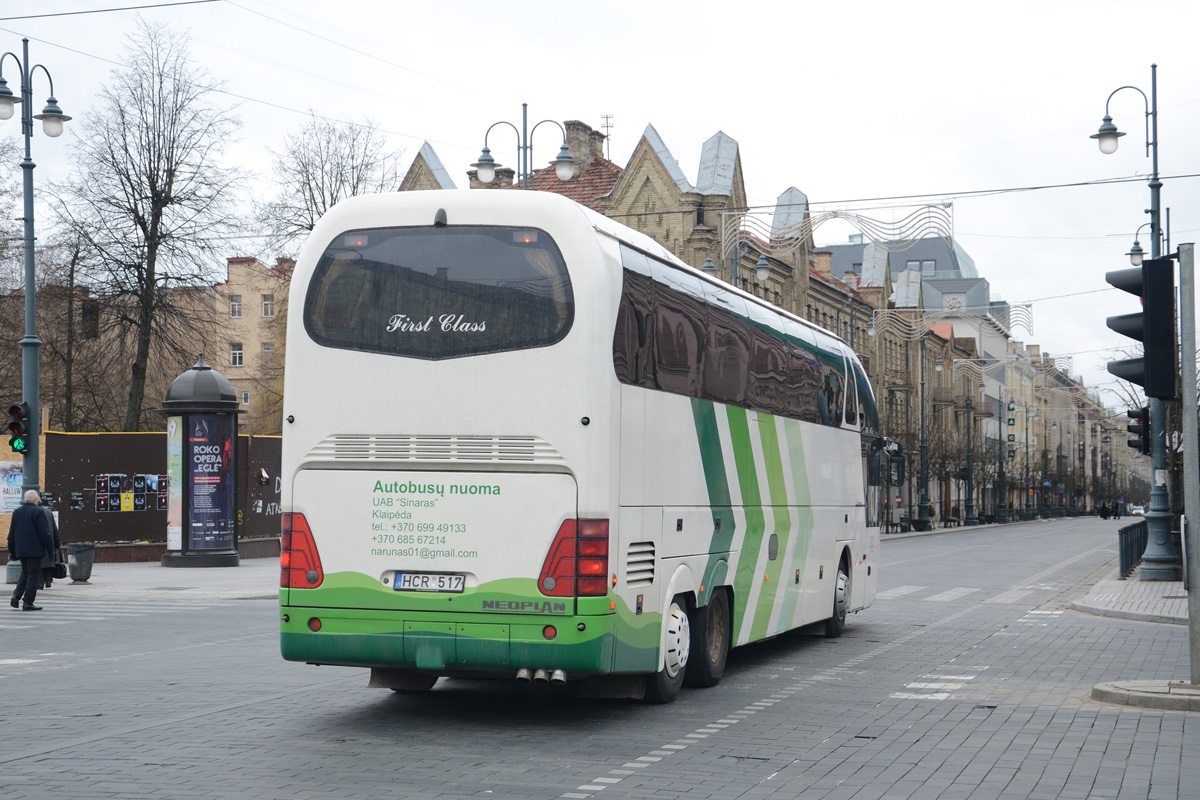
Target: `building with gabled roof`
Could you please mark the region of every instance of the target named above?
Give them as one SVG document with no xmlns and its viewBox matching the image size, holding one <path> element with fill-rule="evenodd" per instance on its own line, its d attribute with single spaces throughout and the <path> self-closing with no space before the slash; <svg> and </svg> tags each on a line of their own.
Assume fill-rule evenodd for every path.
<svg viewBox="0 0 1200 800">
<path fill-rule="evenodd" d="M 399 191 L 446 189 L 457 189 L 455 183 L 428 141 L 425 141 L 401 183 Z"/>
</svg>

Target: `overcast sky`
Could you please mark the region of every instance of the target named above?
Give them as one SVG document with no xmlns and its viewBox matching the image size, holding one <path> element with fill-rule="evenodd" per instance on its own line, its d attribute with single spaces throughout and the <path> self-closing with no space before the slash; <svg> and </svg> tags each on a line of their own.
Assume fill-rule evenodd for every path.
<svg viewBox="0 0 1200 800">
<path fill-rule="evenodd" d="M 72 169 L 65 145 L 73 128 L 86 125 L 89 109 L 140 18 L 191 32 L 193 59 L 232 94 L 244 127 L 230 157 L 248 172 L 262 174 L 285 133 L 303 124 L 308 108 L 326 116 L 373 119 L 410 161 L 428 139 L 460 188 L 491 122 L 520 122 L 521 102 L 528 102 L 530 119 L 580 119 L 597 128 L 611 115 L 611 159 L 623 167 L 647 124 L 652 123 L 694 184 L 702 142 L 720 129 L 738 141 L 750 204 L 768 206 L 790 185 L 804 191 L 815 207 L 852 200 L 878 218 L 891 219 L 896 196 L 925 195 L 919 202 L 953 201 L 955 234 L 997 296 L 1014 303 L 1033 301 L 1034 332 L 1014 335 L 1073 361 L 1090 386 L 1110 386 L 1103 349 L 1125 343 L 1103 325 L 1106 315 L 1136 311 L 1137 299 L 1106 287 L 1104 272 L 1130 265 L 1125 255 L 1149 205 L 1144 99 L 1129 88 L 1113 96 L 1109 112 L 1125 135 L 1116 154 L 1104 157 L 1088 137 L 1098 129 L 1109 93 L 1130 84 L 1151 95 L 1151 63 L 1157 63 L 1162 203 L 1171 213 L 1171 246 L 1200 239 L 1200 67 L 1194 44 L 1200 28 L 1200 1 L 1042 0 L 1038 2 L 738 2 L 427 2 L 348 0 L 231 0 L 128 11 L 23 19 L 12 18 L 152 4 L 161 0 L 0 0 L 0 50 L 20 51 L 22 35 L 31 39 L 31 59 L 50 68 L 59 105 L 74 118 L 62 139 L 34 139 L 37 182 L 62 178 Z M 516 135 L 497 127 L 489 143 L 498 162 L 515 167 Z M 536 167 L 557 153 L 556 133 L 544 125 L 534 138 Z M 851 229 L 832 223 L 816 230 L 818 244 L 844 242 Z M 231 253 L 274 259 L 245 242 L 232 242 Z M 39 111 L 49 90 L 39 72 L 33 97 Z M 9 59 L 3 73 L 16 92 L 15 69 Z M 20 136 L 14 119 L 0 129 Z"/>
</svg>

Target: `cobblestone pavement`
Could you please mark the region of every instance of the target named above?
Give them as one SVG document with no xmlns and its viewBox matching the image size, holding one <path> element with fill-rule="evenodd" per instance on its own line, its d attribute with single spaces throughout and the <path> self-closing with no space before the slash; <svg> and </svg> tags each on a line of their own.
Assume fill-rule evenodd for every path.
<svg viewBox="0 0 1200 800">
<path fill-rule="evenodd" d="M 275 564 L 245 588 L 214 587 L 179 604 L 182 608 L 123 617 L 139 602 L 170 607 L 169 592 L 95 594 L 76 599 L 94 605 L 97 619 L 0 631 L 0 691 L 10 700 L 0 711 L 4 730 L 11 732 L 0 757 L 0 798 L 1191 798 L 1200 784 L 1196 714 L 1099 704 L 1089 697 L 1093 685 L 1106 680 L 1184 680 L 1187 676 L 1187 627 L 1081 614 L 1071 606 L 1112 575 L 1117 524 L 1080 519 L 955 531 L 948 535 L 887 540 L 884 544 L 880 599 L 854 618 L 841 640 L 791 635 L 733 652 L 725 680 L 715 689 L 685 691 L 674 705 L 576 699 L 566 692 L 520 687 L 510 682 L 443 681 L 425 696 L 365 689 L 365 672 L 283 663 L 277 654 L 277 608 L 270 600 L 236 600 L 270 594 Z M 207 580 L 251 577 L 237 569 L 168 578 L 190 587 Z M 13 697 L 44 697 L 37 717 Z M 45 597 L 45 620 L 53 621 L 58 584 Z M 167 569 L 144 581 L 168 587 Z"/>
</svg>

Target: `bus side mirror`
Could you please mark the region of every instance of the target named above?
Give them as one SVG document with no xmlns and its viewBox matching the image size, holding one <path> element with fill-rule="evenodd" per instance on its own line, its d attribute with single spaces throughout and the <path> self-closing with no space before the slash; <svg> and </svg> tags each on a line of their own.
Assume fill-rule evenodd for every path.
<svg viewBox="0 0 1200 800">
<path fill-rule="evenodd" d="M 903 486 L 905 481 L 905 461 L 903 455 L 893 455 L 890 457 L 891 477 L 891 486 L 896 487 Z"/>
</svg>

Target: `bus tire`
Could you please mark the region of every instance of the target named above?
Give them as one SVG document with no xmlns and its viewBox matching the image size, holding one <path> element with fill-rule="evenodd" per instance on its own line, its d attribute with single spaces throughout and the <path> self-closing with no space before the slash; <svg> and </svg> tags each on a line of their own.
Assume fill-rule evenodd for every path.
<svg viewBox="0 0 1200 800">
<path fill-rule="evenodd" d="M 825 638 L 836 638 L 840 637 L 846 626 L 847 609 L 849 602 L 850 587 L 846 564 L 844 560 L 839 563 L 836 578 L 832 614 L 825 624 Z"/>
<path fill-rule="evenodd" d="M 663 619 L 663 633 L 662 644 L 664 656 L 664 664 L 662 669 L 655 673 L 646 677 L 645 700 L 652 703 L 663 704 L 672 702 L 677 696 L 682 686 L 688 663 L 691 643 L 690 625 L 685 601 L 682 596 L 674 596 Z"/>
<path fill-rule="evenodd" d="M 718 586 L 707 605 L 694 609 L 690 615 L 691 642 L 689 658 L 685 675 L 685 683 L 690 686 L 709 687 L 717 685 L 724 673 L 730 645 L 731 630 L 729 601 L 726 591 Z"/>
</svg>

